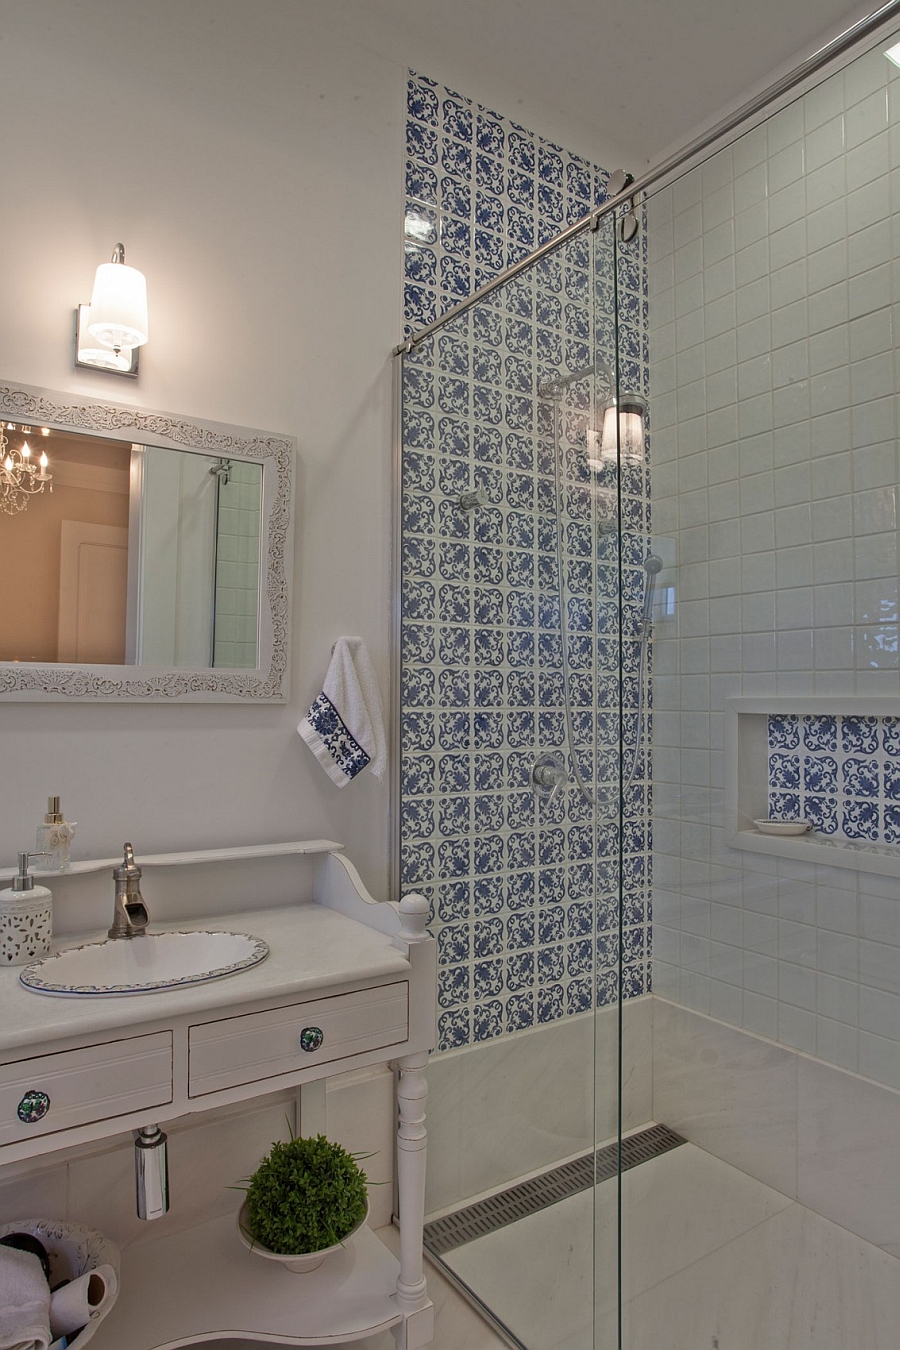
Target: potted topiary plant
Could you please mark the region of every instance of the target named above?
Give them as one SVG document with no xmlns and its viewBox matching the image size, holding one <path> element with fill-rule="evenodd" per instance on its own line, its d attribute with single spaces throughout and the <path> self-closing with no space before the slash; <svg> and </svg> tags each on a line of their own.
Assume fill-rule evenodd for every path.
<svg viewBox="0 0 900 1350">
<path fill-rule="evenodd" d="M 367 1179 L 356 1158 L 370 1155 L 353 1155 L 323 1135 L 306 1138 L 292 1136 L 288 1142 L 276 1142 L 245 1185 L 246 1197 L 238 1216 L 238 1232 L 245 1246 L 255 1254 L 280 1262 L 290 1271 L 301 1273 L 316 1269 L 330 1253 L 339 1249 L 364 1223 L 368 1213 Z"/>
</svg>

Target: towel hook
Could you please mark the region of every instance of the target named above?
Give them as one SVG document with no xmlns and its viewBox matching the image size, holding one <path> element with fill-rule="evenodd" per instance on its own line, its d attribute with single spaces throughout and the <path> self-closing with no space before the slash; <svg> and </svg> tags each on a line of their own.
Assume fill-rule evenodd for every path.
<svg viewBox="0 0 900 1350">
<path fill-rule="evenodd" d="M 341 639 L 352 645 L 358 645 L 362 642 L 362 638 L 358 636 L 347 636 Z M 338 639 L 331 645 L 331 655 L 333 656 L 336 649 Z"/>
</svg>

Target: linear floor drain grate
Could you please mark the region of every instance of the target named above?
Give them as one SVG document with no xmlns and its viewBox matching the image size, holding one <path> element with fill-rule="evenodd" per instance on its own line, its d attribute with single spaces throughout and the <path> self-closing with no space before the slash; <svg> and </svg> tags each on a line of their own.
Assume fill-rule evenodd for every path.
<svg viewBox="0 0 900 1350">
<path fill-rule="evenodd" d="M 438 1257 L 464 1244 L 514 1222 L 615 1176 L 619 1166 L 619 1147 L 614 1143 L 590 1153 L 427 1224 L 424 1231 L 424 1246 L 430 1254 Z M 625 1171 L 675 1148 L 687 1141 L 664 1125 L 655 1125 L 621 1140 L 621 1168 Z"/>
</svg>

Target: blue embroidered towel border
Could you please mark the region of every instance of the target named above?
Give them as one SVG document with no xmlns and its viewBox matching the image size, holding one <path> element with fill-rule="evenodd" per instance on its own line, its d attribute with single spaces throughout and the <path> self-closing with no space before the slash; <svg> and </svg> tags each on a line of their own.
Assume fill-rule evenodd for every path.
<svg viewBox="0 0 900 1350">
<path fill-rule="evenodd" d="M 376 777 L 382 778 L 386 765 L 386 746 L 381 702 L 373 668 L 362 638 L 341 637 L 335 643 L 322 691 L 313 702 L 298 726 L 298 731 L 332 781 L 342 788 L 368 766 Z"/>
</svg>

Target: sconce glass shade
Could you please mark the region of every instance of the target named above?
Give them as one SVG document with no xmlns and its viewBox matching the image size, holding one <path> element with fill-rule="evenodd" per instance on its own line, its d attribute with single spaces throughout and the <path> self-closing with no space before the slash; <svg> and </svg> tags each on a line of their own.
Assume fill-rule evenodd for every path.
<svg viewBox="0 0 900 1350">
<path fill-rule="evenodd" d="M 645 402 L 637 395 L 621 394 L 617 400 L 614 396 L 604 406 L 601 430 L 599 434 L 599 459 L 602 465 L 619 461 L 643 462 L 645 449 L 644 424 Z M 593 459 L 589 458 L 590 467 L 601 467 Z M 593 454 L 589 440 L 589 457 Z M 595 443 L 598 437 L 594 432 Z"/>
<path fill-rule="evenodd" d="M 101 346 L 117 351 L 142 345 L 148 341 L 148 322 L 146 280 L 141 272 L 120 261 L 98 265 L 90 306 L 89 332 Z"/>
<path fill-rule="evenodd" d="M 91 316 L 91 306 L 81 304 L 76 312 L 76 364 L 123 374 L 131 373 L 134 369 L 133 354 L 131 348 L 123 348 L 117 351 L 108 347 L 100 346 L 97 340 L 90 334 L 89 327 Z"/>
</svg>

